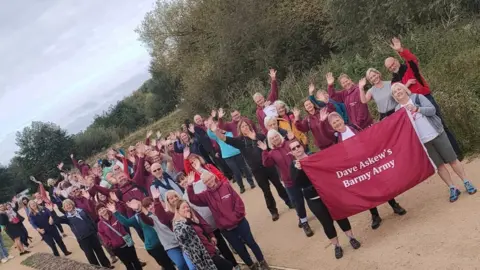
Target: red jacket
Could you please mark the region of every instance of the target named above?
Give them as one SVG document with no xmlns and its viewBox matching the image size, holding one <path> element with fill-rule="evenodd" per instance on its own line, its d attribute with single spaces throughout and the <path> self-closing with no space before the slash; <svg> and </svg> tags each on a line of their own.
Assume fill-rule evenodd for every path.
<svg viewBox="0 0 480 270">
<path fill-rule="evenodd" d="M 262 110 L 265 108 L 257 106 L 256 113 L 258 123 L 263 133 L 263 134 L 267 134 L 267 130 L 264 125 L 264 119 L 266 116 L 264 111 Z M 267 99 L 269 101 L 273 104 L 278 98 L 278 87 L 276 79 L 271 81 L 271 89 Z"/>
<path fill-rule="evenodd" d="M 368 105 L 361 102 L 359 94 L 359 90 L 358 85 L 354 85 L 349 89 L 340 91 L 336 91 L 333 85 L 329 85 L 328 88 L 329 97 L 338 102 L 344 103 L 349 118 L 349 122 L 353 124 L 358 126 L 363 129 L 373 124 L 373 119 L 370 114 L 368 109 Z"/>
<path fill-rule="evenodd" d="M 89 175 L 89 171 L 90 169 L 89 165 L 84 163 L 85 164 L 80 165 L 75 158 L 72 158 L 73 165 L 78 169 L 83 177 L 85 177 Z"/>
<path fill-rule="evenodd" d="M 269 167 L 276 166 L 280 173 L 281 178 L 283 182 L 286 187 L 293 187 L 294 183 L 290 175 L 290 168 L 293 161 L 293 156 L 289 154 L 290 150 L 289 145 L 289 141 L 285 141 L 280 147 L 273 149 L 269 151 L 262 151 L 262 162 L 265 167 Z"/>
<path fill-rule="evenodd" d="M 235 228 L 245 217 L 246 213 L 244 203 L 236 191 L 231 187 L 229 183 L 219 181 L 217 187 L 213 189 L 208 189 L 196 195 L 191 184 L 187 189 L 189 199 L 192 204 L 199 206 L 208 206 L 212 212 L 213 217 L 218 228 L 227 230 Z"/>
<path fill-rule="evenodd" d="M 315 144 L 318 148 L 322 149 L 322 150 L 327 148 L 335 143 L 334 131 L 329 124 L 327 118 L 323 121 L 320 120 L 319 110 L 316 110 L 315 114 L 312 115 L 310 114 L 301 121 L 296 121 L 295 125 L 298 130 L 305 133 L 311 131 L 314 138 Z M 335 111 L 334 105 L 329 103 L 327 111 L 329 113 Z M 330 104 L 334 107 L 332 109 L 330 106 Z"/>
<path fill-rule="evenodd" d="M 210 172 L 215 175 L 217 179 L 223 182 L 228 182 L 229 180 L 223 174 L 221 171 L 217 169 L 214 165 L 210 164 L 206 164 L 202 166 L 203 168 L 204 169 Z M 191 165 L 187 158 L 184 161 L 185 172 L 187 176 L 191 171 L 195 172 L 195 182 L 199 181 L 200 179 L 201 173 L 197 172 Z"/>
<path fill-rule="evenodd" d="M 218 121 L 218 127 L 226 131 L 232 132 L 233 136 L 235 137 L 239 136 L 239 131 L 237 130 L 238 126 L 238 122 L 235 122 L 233 121 L 225 123 L 223 120 L 223 118 L 219 118 Z M 257 133 L 257 129 L 255 124 L 251 120 L 246 117 L 243 117 L 242 115 L 241 119 L 247 122 L 251 125 L 254 130 L 255 133 Z M 264 115 L 263 118 L 265 117 Z"/>
<path fill-rule="evenodd" d="M 411 79 L 417 79 L 417 83 L 410 85 L 409 90 L 413 93 L 419 94 L 426 95 L 430 94 L 431 92 L 430 88 L 427 82 L 424 78 L 420 73 L 419 68 L 419 64 L 418 60 L 414 54 L 407 49 L 403 49 L 403 51 L 399 53 L 404 60 L 406 66 L 407 64 L 407 69 L 401 79 L 401 83 L 405 84 Z M 418 77 L 416 77 L 414 72 L 414 68 L 418 69 Z M 421 78 L 422 82 L 419 82 L 417 78 Z M 412 68 L 413 65 L 417 66 Z"/>
<path fill-rule="evenodd" d="M 101 218 L 98 224 L 98 232 L 105 246 L 114 249 L 122 247 L 126 244 L 122 237 L 120 236 L 105 224 L 106 223 L 112 227 L 122 235 L 124 236 L 128 234 L 126 231 L 124 226 L 110 213 L 110 219 L 108 220 Z"/>
</svg>

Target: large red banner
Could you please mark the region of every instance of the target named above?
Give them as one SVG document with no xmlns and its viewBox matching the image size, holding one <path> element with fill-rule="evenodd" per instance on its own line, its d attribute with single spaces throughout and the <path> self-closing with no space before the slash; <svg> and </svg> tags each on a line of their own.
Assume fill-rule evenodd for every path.
<svg viewBox="0 0 480 270">
<path fill-rule="evenodd" d="M 302 167 L 312 182 L 321 198 L 328 208 L 333 219 L 337 220 L 345 218 L 382 204 L 422 182 L 434 173 L 435 169 L 418 137 L 412 122 L 406 110 L 402 109 L 378 123 L 343 142 L 312 155 L 301 161 Z"/>
</svg>

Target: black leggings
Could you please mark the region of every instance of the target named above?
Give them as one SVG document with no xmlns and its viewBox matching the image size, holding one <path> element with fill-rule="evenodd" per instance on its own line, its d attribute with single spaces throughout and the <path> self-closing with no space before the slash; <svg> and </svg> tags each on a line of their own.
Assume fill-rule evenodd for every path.
<svg viewBox="0 0 480 270">
<path fill-rule="evenodd" d="M 60 255 L 56 246 L 58 245 L 64 254 L 68 252 L 66 247 L 56 227 L 52 226 L 47 230 L 45 230 L 45 234 L 42 235 L 42 240 L 51 248 L 54 255 L 55 256 L 60 256 Z"/>
<path fill-rule="evenodd" d="M 142 268 L 141 264 L 138 258 L 135 248 L 132 246 L 133 247 L 129 247 L 117 248 L 112 250 L 113 252 L 120 260 L 126 267 L 127 270 L 141 270 Z"/>
<path fill-rule="evenodd" d="M 222 257 L 218 255 L 214 255 L 212 258 L 213 261 L 215 265 L 218 270 L 232 270 L 233 268 L 233 266 L 231 262 Z"/>
<path fill-rule="evenodd" d="M 156 260 L 156 262 L 166 270 L 175 270 L 173 263 L 169 257 L 163 246 L 160 244 L 154 248 L 146 251 Z"/>
<path fill-rule="evenodd" d="M 309 208 L 312 212 L 315 215 L 322 225 L 325 233 L 328 239 L 332 239 L 338 236 L 334 225 L 334 221 L 331 216 L 327 208 L 323 202 L 320 198 L 312 200 L 307 199 L 307 204 Z M 351 230 L 351 226 L 348 218 L 344 218 L 346 219 L 336 220 L 341 229 L 345 232 Z"/>
<path fill-rule="evenodd" d="M 264 195 L 264 197 L 267 207 L 271 214 L 279 214 L 276 206 L 276 202 L 271 191 L 270 186 L 270 181 L 276 189 L 278 194 L 284 201 L 287 205 L 291 204 L 289 197 L 285 189 L 280 180 L 280 178 L 275 168 L 271 167 L 266 168 L 264 167 L 251 172 L 256 180 Z"/>
<path fill-rule="evenodd" d="M 238 264 L 232 252 L 223 236 L 220 231 L 221 230 L 216 229 L 216 230 L 212 232 L 214 233 L 216 240 L 217 238 L 217 247 L 219 250 L 222 256 L 231 263 L 234 267 L 238 265 Z"/>
<path fill-rule="evenodd" d="M 375 207 L 369 210 L 373 218 L 374 215 L 375 216 L 379 216 L 379 213 L 377 207 Z M 394 199 L 392 199 L 388 201 L 389 204 L 392 208 L 396 206 L 397 204 L 396 200 Z"/>
</svg>

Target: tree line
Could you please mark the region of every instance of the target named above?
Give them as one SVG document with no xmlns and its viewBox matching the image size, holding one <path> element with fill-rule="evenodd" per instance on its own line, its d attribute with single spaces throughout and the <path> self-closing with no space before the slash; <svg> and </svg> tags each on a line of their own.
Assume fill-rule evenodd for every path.
<svg viewBox="0 0 480 270">
<path fill-rule="evenodd" d="M 324 85 L 324 74 L 329 71 L 335 74 L 346 73 L 356 80 L 364 76 L 366 70 L 372 66 L 384 72 L 383 60 L 393 54 L 387 42 L 391 37 L 400 35 L 406 46 L 410 47 L 420 59 L 423 72 L 444 112 L 447 123 L 457 135 L 464 151 L 476 151 L 480 141 L 480 75 L 477 71 L 479 67 L 480 22 L 479 18 L 480 0 L 437 0 L 433 1 L 413 0 L 357 0 L 234 0 L 230 1 L 212 0 L 186 0 L 168 1 L 158 0 L 152 11 L 148 12 L 137 30 L 140 39 L 147 47 L 152 57 L 150 71 L 152 78 L 146 82 L 134 93 L 96 117 L 91 125 L 79 134 L 69 135 L 57 125 L 50 123 L 35 123 L 17 134 L 17 144 L 20 149 L 8 168 L 0 168 L 0 183 L 13 183 L 10 188 L 26 182 L 30 174 L 43 181 L 56 174 L 56 163 L 66 159 L 72 151 L 81 159 L 85 159 L 101 151 L 141 127 L 151 123 L 175 109 L 177 104 L 188 113 L 207 113 L 214 107 L 237 108 L 245 115 L 253 117 L 255 108 L 251 97 L 254 92 L 266 92 L 268 88 L 267 70 L 272 67 L 277 69 L 280 83 L 280 98 L 290 105 L 298 105 L 305 96 L 308 84 L 314 80 L 318 86 Z M 388 73 L 384 71 L 385 79 L 389 80 Z M 178 119 L 179 126 L 184 119 Z"/>
</svg>

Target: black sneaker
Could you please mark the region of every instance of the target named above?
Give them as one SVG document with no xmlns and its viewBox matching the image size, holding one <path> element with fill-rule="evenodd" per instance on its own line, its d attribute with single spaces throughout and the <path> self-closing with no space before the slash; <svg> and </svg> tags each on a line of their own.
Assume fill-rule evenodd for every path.
<svg viewBox="0 0 480 270">
<path fill-rule="evenodd" d="M 351 238 L 349 242 L 350 242 L 351 246 L 355 249 L 357 249 L 361 247 L 361 243 L 357 240 L 355 238 Z"/>
<path fill-rule="evenodd" d="M 314 233 L 308 223 L 309 222 L 306 222 L 302 224 L 302 227 L 304 232 L 307 237 L 310 237 L 314 235 Z"/>
<path fill-rule="evenodd" d="M 256 187 L 255 183 L 254 185 L 253 183 L 251 186 L 250 184 L 250 189 L 255 189 Z"/>
<path fill-rule="evenodd" d="M 246 191 L 244 187 L 240 187 L 240 193 L 242 194 L 246 192 L 244 191 Z"/>
<path fill-rule="evenodd" d="M 298 228 L 302 228 L 302 223 L 299 219 L 298 222 Z"/>
<path fill-rule="evenodd" d="M 375 215 L 373 216 L 372 217 L 372 221 L 371 228 L 374 229 L 374 230 L 379 228 L 381 224 L 382 220 L 380 217 L 380 216 Z"/>
<path fill-rule="evenodd" d="M 292 203 L 288 203 L 285 205 L 287 205 L 289 209 L 294 209 L 295 207 Z"/>
<path fill-rule="evenodd" d="M 144 267 L 148 264 L 145 262 L 144 262 L 140 261 L 140 265 L 143 267 Z"/>
<path fill-rule="evenodd" d="M 343 248 L 342 250 L 341 246 L 335 246 L 335 250 L 334 248 L 335 254 L 335 258 L 338 259 L 342 258 L 343 256 Z"/>
<path fill-rule="evenodd" d="M 68 251 L 63 255 L 68 256 L 72 254 L 73 253 Z"/>
<path fill-rule="evenodd" d="M 272 221 L 277 221 L 279 218 L 279 214 L 277 213 L 272 213 Z"/>
<path fill-rule="evenodd" d="M 401 216 L 406 214 L 408 212 L 397 203 L 396 205 L 392 206 L 392 208 L 395 214 L 400 215 L 401 215 Z"/>
</svg>

